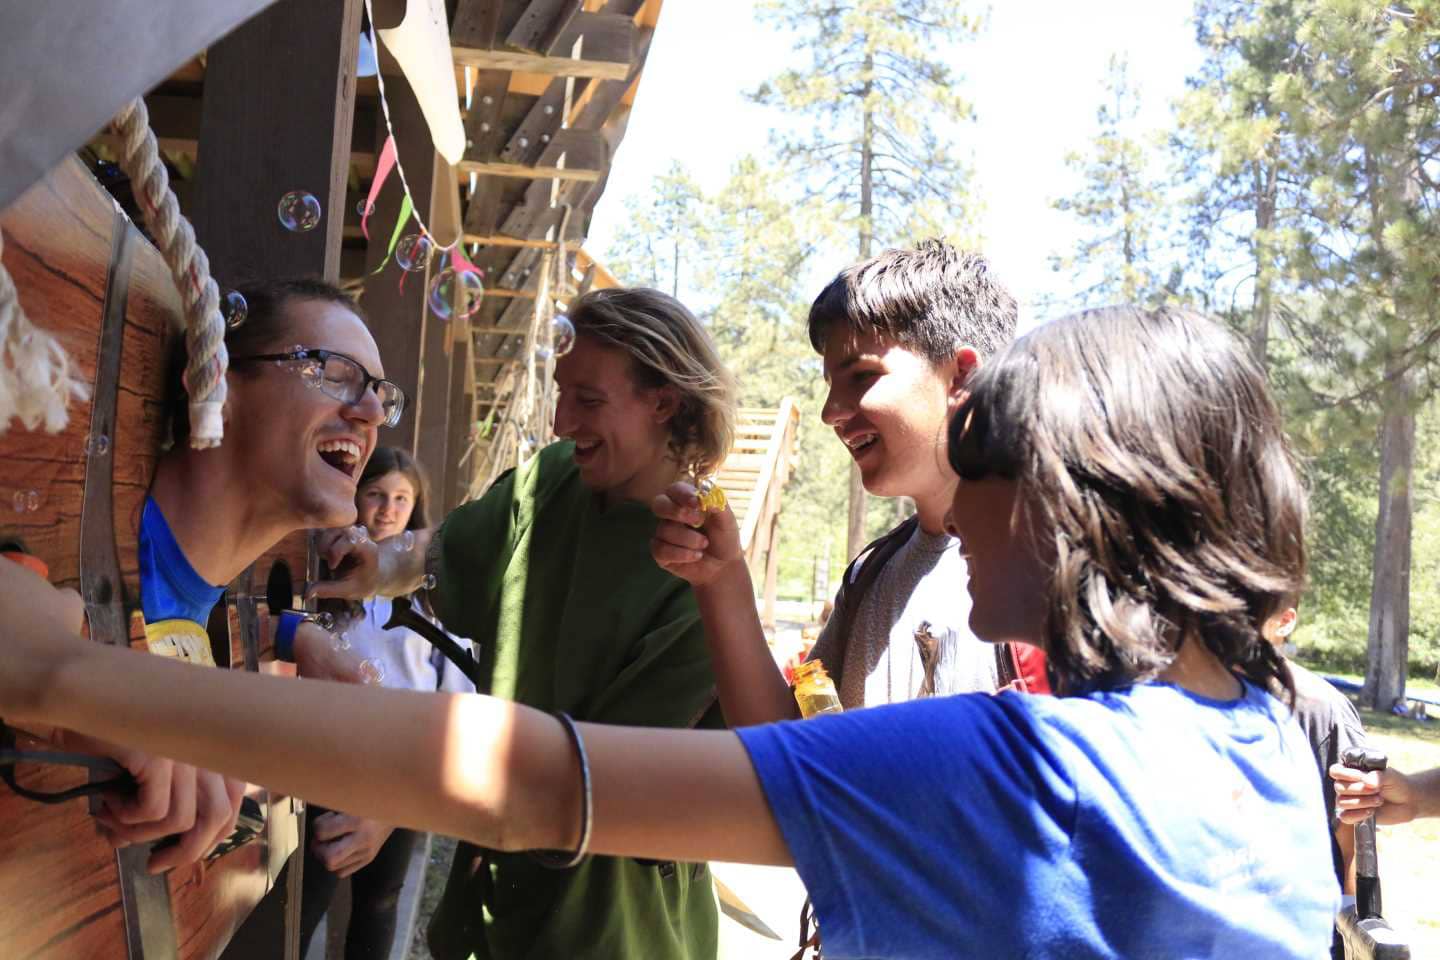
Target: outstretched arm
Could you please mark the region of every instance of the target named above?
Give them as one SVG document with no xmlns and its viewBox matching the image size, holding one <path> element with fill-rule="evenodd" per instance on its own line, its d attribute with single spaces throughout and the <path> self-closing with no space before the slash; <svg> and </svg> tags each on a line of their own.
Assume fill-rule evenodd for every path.
<svg viewBox="0 0 1440 960">
<path fill-rule="evenodd" d="M 740 549 L 739 532 L 735 517 L 728 507 L 709 513 L 701 512 L 693 486 L 677 482 L 653 501 L 652 509 L 660 520 L 652 544 L 652 555 L 660 567 L 692 584 L 704 625 L 720 701 L 727 723 L 739 727 L 800 718 L 798 707 L 773 658 L 758 618 L 749 572 Z"/>
<path fill-rule="evenodd" d="M 394 690 L 210 670 L 83 641 L 77 636 L 78 607 L 28 571 L 0 563 L 0 609 L 10 622 L 0 639 L 0 713 L 14 720 L 57 724 L 223 772 L 367 818 L 458 836 L 495 849 L 573 848 L 579 838 L 581 783 L 575 752 L 561 724 L 550 715 L 494 698 Z M 581 725 L 593 778 L 594 822 L 591 849 L 598 853 L 691 861 L 721 859 L 759 863 L 789 863 L 789 855 L 744 747 L 733 733 Z"/>
</svg>

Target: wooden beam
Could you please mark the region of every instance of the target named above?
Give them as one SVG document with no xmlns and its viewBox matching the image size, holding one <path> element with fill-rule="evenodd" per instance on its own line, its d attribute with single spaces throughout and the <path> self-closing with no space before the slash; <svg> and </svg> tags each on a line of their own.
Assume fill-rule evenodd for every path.
<svg viewBox="0 0 1440 960">
<path fill-rule="evenodd" d="M 582 77 L 621 81 L 628 72 L 629 62 L 591 60 L 530 54 L 513 51 L 484 50 L 457 46 L 452 48 L 454 59 L 457 64 L 490 70 L 523 71 L 554 76 Z"/>
<path fill-rule="evenodd" d="M 602 177 L 602 170 L 594 169 L 573 168 L 566 166 L 528 165 L 499 162 L 479 162 L 462 160 L 456 168 L 463 173 L 475 172 L 483 176 L 499 176 L 515 178 L 596 182 Z"/>
<path fill-rule="evenodd" d="M 201 110 L 199 147 L 208 159 L 198 168 L 192 222 L 222 285 L 243 278 L 319 274 L 332 282 L 339 279 L 344 202 L 349 169 L 361 0 L 316 4 L 298 0 L 282 0 L 210 48 Z M 293 190 L 306 190 L 318 199 L 323 214 L 318 228 L 294 234 L 280 224 L 275 210 L 282 195 Z"/>
<path fill-rule="evenodd" d="M 451 25 L 452 43 L 483 49 L 491 49 L 495 44 L 504 0 L 459 0 Z"/>
<path fill-rule="evenodd" d="M 465 243 L 486 246 L 545 249 L 555 249 L 559 246 L 556 241 L 536 240 L 530 240 L 500 235 L 486 235 L 465 233 Z"/>
<path fill-rule="evenodd" d="M 535 299 L 536 293 L 532 290 L 517 290 L 492 287 L 486 287 L 484 291 L 484 296 L 505 299 Z"/>
<path fill-rule="evenodd" d="M 400 269 L 392 262 L 375 274 L 386 256 L 386 228 L 376 226 L 396 223 L 403 197 L 398 178 L 392 178 L 380 193 L 371 222 L 372 242 L 367 245 L 364 291 L 360 299 L 385 367 L 386 377 L 400 385 L 410 400 L 397 427 L 385 429 L 382 442 L 416 452 L 419 435 L 419 416 L 421 404 L 421 368 L 428 341 L 426 327 L 429 320 L 425 304 L 432 270 L 440 269 L 433 261 L 430 270 L 405 277 L 402 290 Z M 386 78 L 386 90 L 395 132 L 397 151 L 404 163 L 417 213 L 427 222 L 431 220 L 436 151 L 416 97 L 403 75 Z M 378 150 L 388 133 L 382 123 L 369 133 Z"/>
<path fill-rule="evenodd" d="M 542 54 L 552 53 L 561 35 L 582 7 L 582 0 L 531 0 L 507 38 L 508 45 L 533 53 Z"/>
</svg>

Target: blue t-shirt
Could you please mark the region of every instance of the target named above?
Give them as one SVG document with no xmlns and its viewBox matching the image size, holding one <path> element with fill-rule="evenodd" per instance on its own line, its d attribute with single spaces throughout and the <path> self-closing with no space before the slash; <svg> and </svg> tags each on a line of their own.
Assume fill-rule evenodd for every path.
<svg viewBox="0 0 1440 960">
<path fill-rule="evenodd" d="M 224 593 L 224 587 L 211 585 L 194 569 L 175 539 L 158 505 L 148 495 L 143 509 L 138 540 L 142 613 L 147 623 L 153 624 L 168 620 L 187 620 L 205 626 L 214 605 Z"/>
<path fill-rule="evenodd" d="M 1155 683 L 1081 697 L 960 695 L 738 730 L 817 912 L 827 958 L 849 958 L 1221 958 L 1327 958 L 1338 900 L 1314 760 L 1286 706 L 1250 684 L 1235 702 L 1210 701 L 1169 684 Z"/>
</svg>

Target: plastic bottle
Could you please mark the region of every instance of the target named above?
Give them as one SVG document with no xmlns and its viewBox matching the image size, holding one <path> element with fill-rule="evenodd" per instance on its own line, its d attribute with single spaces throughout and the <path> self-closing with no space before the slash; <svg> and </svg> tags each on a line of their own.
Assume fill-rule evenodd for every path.
<svg viewBox="0 0 1440 960">
<path fill-rule="evenodd" d="M 808 718 L 822 714 L 842 712 L 842 708 L 835 685 L 819 659 L 813 659 L 798 666 L 794 672 L 794 694 L 803 718 Z"/>
</svg>

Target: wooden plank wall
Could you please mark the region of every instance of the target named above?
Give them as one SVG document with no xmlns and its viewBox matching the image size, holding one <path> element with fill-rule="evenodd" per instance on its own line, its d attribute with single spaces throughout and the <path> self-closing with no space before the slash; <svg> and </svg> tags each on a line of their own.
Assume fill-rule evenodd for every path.
<svg viewBox="0 0 1440 960">
<path fill-rule="evenodd" d="M 125 936 L 114 852 L 97 837 L 83 800 L 45 807 L 0 790 L 0 928 L 0 957 L 42 960 L 123 960 Z M 77 160 L 70 159 L 0 215 L 5 238 L 4 263 L 16 281 L 23 306 L 35 322 L 57 335 L 81 370 L 95 370 L 114 230 L 129 228 L 111 199 Z M 113 437 L 115 531 L 127 610 L 138 607 L 137 538 L 141 508 L 165 433 L 165 364 L 181 305 L 160 254 L 137 236 L 132 260 L 122 345 L 122 375 Z M 78 587 L 80 524 L 90 403 L 71 404 L 69 426 L 59 434 L 29 433 L 15 426 L 0 436 L 0 540 L 17 539 L 49 565 L 54 583 Z M 189 960 L 212 959 L 264 892 L 267 882 L 260 843 L 251 843 L 215 862 L 173 871 L 169 879 L 180 957 Z M 62 789 L 84 781 L 84 773 L 38 769 L 20 772 L 42 789 Z M 39 494 L 38 510 L 16 513 L 13 504 L 14 492 Z M 144 649 L 136 618 L 131 643 Z M 243 653 L 232 646 L 232 663 L 243 661 Z"/>
</svg>

